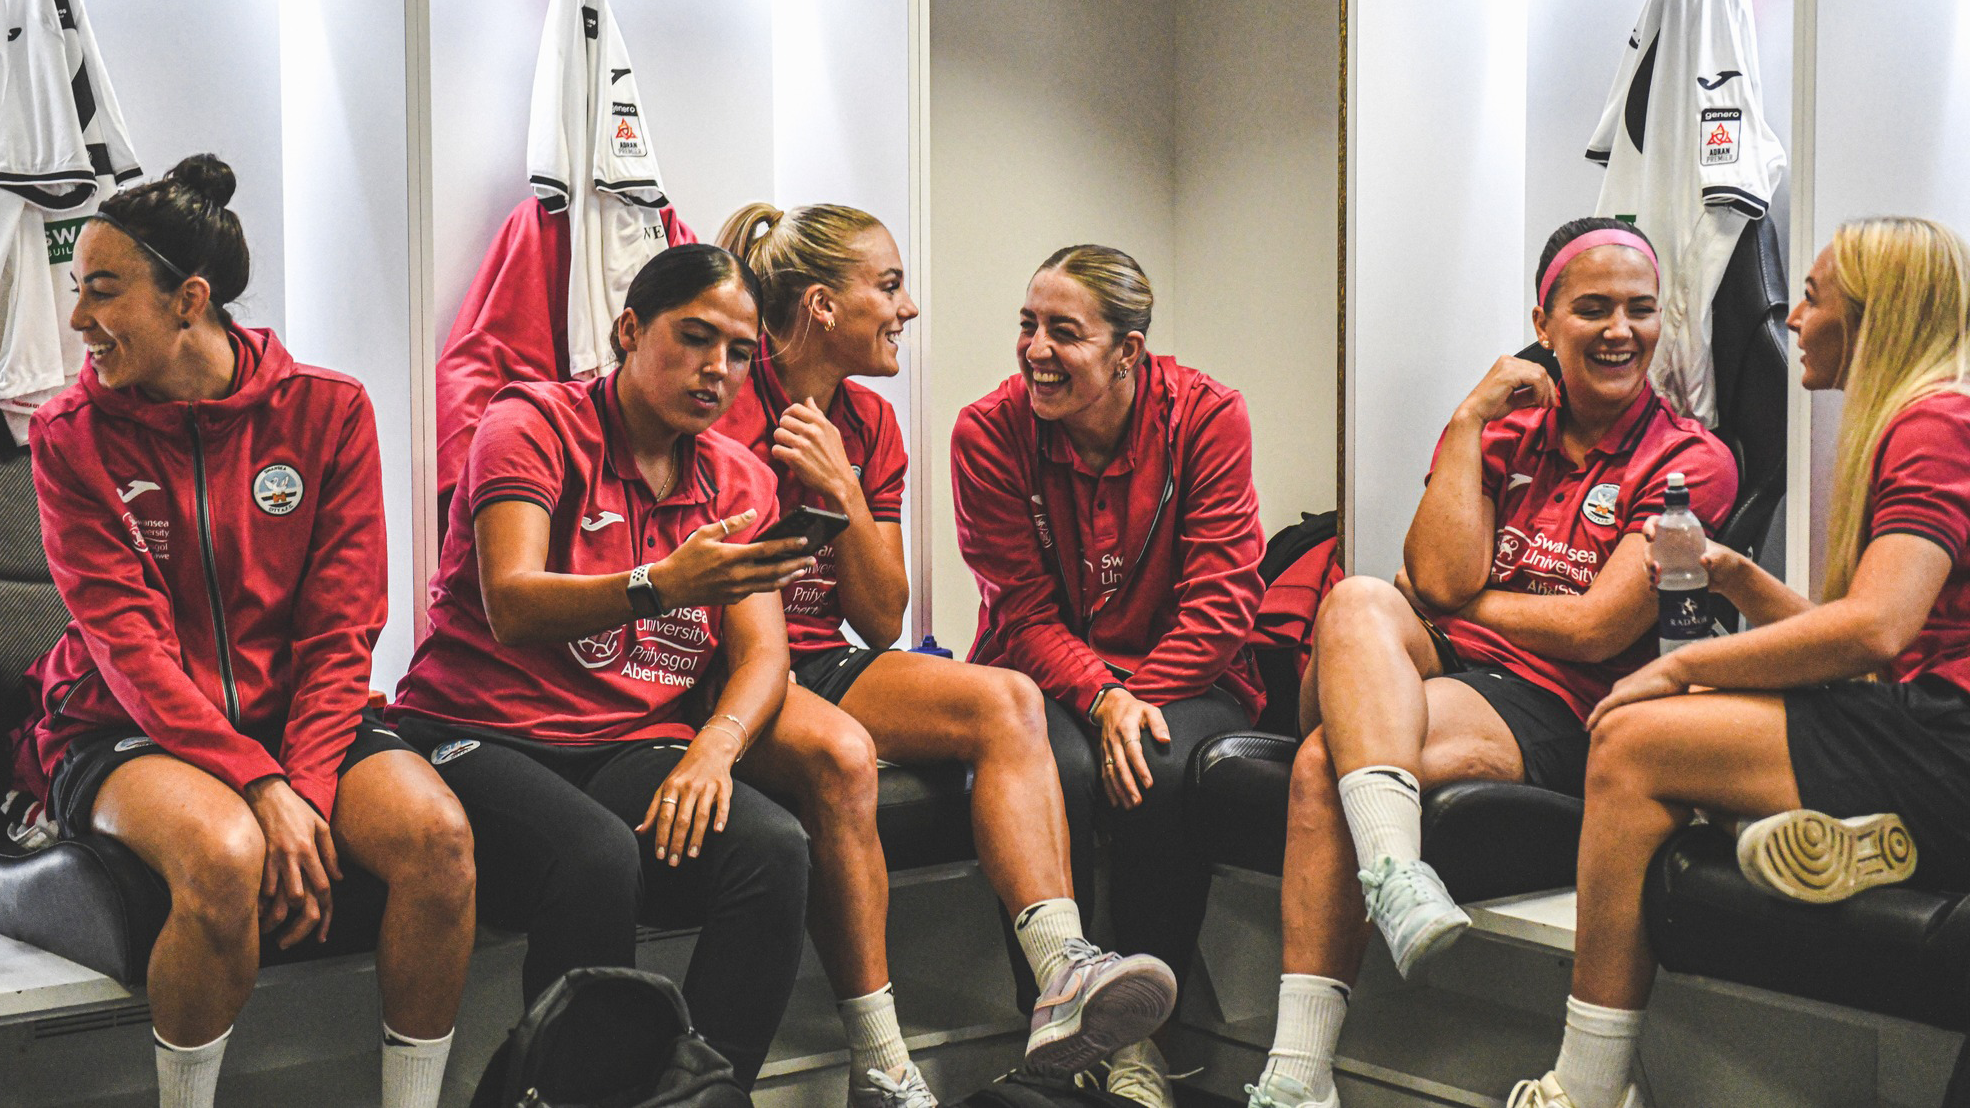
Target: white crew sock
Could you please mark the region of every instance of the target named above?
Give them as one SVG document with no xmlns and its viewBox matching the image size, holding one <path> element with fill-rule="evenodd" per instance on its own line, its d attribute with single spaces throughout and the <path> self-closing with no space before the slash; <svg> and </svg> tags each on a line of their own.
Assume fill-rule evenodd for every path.
<svg viewBox="0 0 1970 1108">
<path fill-rule="evenodd" d="M 1036 902 L 1018 913 L 1014 925 L 1015 933 L 1028 960 L 1039 988 L 1044 991 L 1054 975 L 1070 961 L 1064 949 L 1068 940 L 1084 938 L 1076 902 L 1067 898 L 1054 898 Z"/>
<path fill-rule="evenodd" d="M 1560 1084 L 1578 1108 L 1617 1108 L 1630 1080 L 1632 1064 L 1637 1050 L 1644 1012 L 1609 1008 L 1587 1003 L 1569 995 L 1564 1035 L 1555 1071 Z"/>
<path fill-rule="evenodd" d="M 416 1039 L 395 1031 L 385 1023 L 383 1029 L 381 1074 L 383 1108 L 437 1108 L 444 1074 L 454 1035 L 449 1031 L 438 1039 Z"/>
<path fill-rule="evenodd" d="M 1359 868 L 1369 870 L 1380 857 L 1389 857 L 1401 863 L 1420 860 L 1421 838 L 1420 789 L 1415 776 L 1399 767 L 1379 765 L 1363 767 L 1341 777 L 1338 782 L 1339 797 L 1355 846 Z"/>
<path fill-rule="evenodd" d="M 845 1028 L 850 1054 L 849 1066 L 851 1083 L 867 1086 L 867 1071 L 873 1069 L 887 1073 L 908 1062 L 910 1057 L 903 1043 L 895 1011 L 893 985 L 885 984 L 882 988 L 868 995 L 840 1001 L 838 1007 Z"/>
<path fill-rule="evenodd" d="M 1282 973 L 1275 1038 L 1262 1079 L 1275 1073 L 1304 1083 L 1318 1100 L 1333 1096 L 1333 1062 L 1336 1043 L 1347 1012 L 1350 987 L 1337 980 L 1317 975 Z"/>
<path fill-rule="evenodd" d="M 167 1042 L 154 1031 L 155 1061 L 158 1077 L 160 1108 L 212 1108 L 225 1047 L 232 1028 L 228 1029 L 206 1045 L 194 1047 L 178 1047 Z"/>
</svg>

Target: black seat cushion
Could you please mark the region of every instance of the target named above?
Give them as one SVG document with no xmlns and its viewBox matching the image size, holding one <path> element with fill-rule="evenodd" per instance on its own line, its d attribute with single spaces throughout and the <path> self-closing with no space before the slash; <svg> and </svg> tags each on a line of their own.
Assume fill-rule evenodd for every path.
<svg viewBox="0 0 1970 1108">
<path fill-rule="evenodd" d="M 969 766 L 956 761 L 908 766 L 883 765 L 879 773 L 877 825 L 889 869 L 898 870 L 968 861 L 976 857 L 971 824 L 970 794 L 972 777 Z"/>
<path fill-rule="evenodd" d="M 134 987 L 146 978 L 149 955 L 170 908 L 170 897 L 163 880 L 118 841 L 102 835 L 86 835 L 25 856 L 0 856 L 0 934 L 28 943 Z M 380 928 L 385 889 L 380 881 L 344 860 L 345 880 L 336 884 L 333 896 L 334 912 L 327 943 L 308 939 L 283 952 L 270 940 L 262 942 L 262 965 L 274 965 L 373 950 Z"/>
<path fill-rule="evenodd" d="M 1646 921 L 1651 943 L 1663 967 L 1957 1029 L 1970 1026 L 1970 906 L 1961 895 L 1900 886 L 1874 889 L 1836 905 L 1818 906 L 1777 899 L 1754 888 L 1737 869 L 1734 839 L 1715 827 L 1697 826 L 1680 831 L 1654 857 L 1645 884 Z"/>
<path fill-rule="evenodd" d="M 1442 786 L 1427 793 L 1423 802 L 1424 858 L 1439 872 L 1455 899 L 1467 902 L 1571 886 L 1574 876 L 1582 807 L 1578 799 L 1525 785 L 1490 782 L 1467 782 Z M 1204 741 L 1193 755 L 1188 783 L 1186 817 L 1188 829 L 1214 862 L 1275 875 L 1282 873 L 1291 767 L 1297 741 L 1255 732 L 1233 732 Z"/>
</svg>

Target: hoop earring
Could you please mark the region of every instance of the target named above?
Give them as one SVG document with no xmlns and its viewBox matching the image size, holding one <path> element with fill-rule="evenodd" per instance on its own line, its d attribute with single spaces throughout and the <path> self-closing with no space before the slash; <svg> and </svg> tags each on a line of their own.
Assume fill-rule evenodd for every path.
<svg viewBox="0 0 1970 1108">
<path fill-rule="evenodd" d="M 836 324 L 833 318 L 831 317 L 824 321 L 824 330 L 831 333 L 835 330 Z"/>
</svg>

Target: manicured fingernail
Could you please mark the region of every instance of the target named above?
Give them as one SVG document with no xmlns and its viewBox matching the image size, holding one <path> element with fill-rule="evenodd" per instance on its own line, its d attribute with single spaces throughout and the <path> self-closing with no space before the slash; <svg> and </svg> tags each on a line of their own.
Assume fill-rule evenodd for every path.
<svg viewBox="0 0 1970 1108">
<path fill-rule="evenodd" d="M 697 857 L 699 852 L 697 848 L 693 847 L 688 851 L 688 855 L 693 858 Z"/>
<path fill-rule="evenodd" d="M 665 851 L 659 846 L 655 851 L 655 857 L 660 861 L 665 858 Z"/>
</svg>

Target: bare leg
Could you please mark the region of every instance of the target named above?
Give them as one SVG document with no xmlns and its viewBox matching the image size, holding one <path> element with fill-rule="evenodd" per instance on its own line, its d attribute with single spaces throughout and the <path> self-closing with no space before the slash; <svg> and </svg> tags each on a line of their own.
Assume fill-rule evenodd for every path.
<svg viewBox="0 0 1970 1108">
<path fill-rule="evenodd" d="M 1044 700 L 1031 680 L 1015 671 L 952 662 L 904 652 L 886 652 L 868 666 L 841 701 L 841 708 L 868 729 L 880 757 L 898 763 L 953 759 L 968 763 L 974 770 L 971 812 L 981 867 L 1008 910 L 1015 913 L 1041 900 L 1073 896 L 1068 861 L 1067 830 L 1060 784 L 1047 738 Z"/>
<path fill-rule="evenodd" d="M 1692 807 L 1714 808 L 1748 816 L 1763 816 L 1801 806 L 1791 769 L 1783 698 L 1768 694 L 1707 693 L 1643 702 L 1611 712 L 1596 730 L 1587 769 L 1586 814 L 1579 854 L 1577 942 L 1572 994 L 1580 1000 L 1610 1008 L 1636 1010 L 1645 1007 L 1656 968 L 1642 921 L 1642 888 L 1650 859 L 1673 832 L 1687 822 Z"/>
<path fill-rule="evenodd" d="M 258 823 L 242 797 L 210 774 L 166 754 L 135 758 L 112 771 L 98 793 L 92 815 L 93 828 L 124 843 L 167 882 L 173 905 L 150 956 L 147 987 L 156 1032 L 167 1041 L 185 1048 L 209 1043 L 229 1028 L 251 994 L 259 962 L 258 895 L 266 847 Z"/>
<path fill-rule="evenodd" d="M 1420 774 L 1422 748 L 1430 723 L 1422 682 L 1441 672 L 1434 645 L 1409 602 L 1389 582 L 1358 575 L 1339 582 L 1323 602 L 1317 618 L 1316 637 L 1321 646 L 1309 671 L 1335 776 L 1340 776 L 1366 765 L 1390 765 Z"/>
<path fill-rule="evenodd" d="M 460 804 L 425 759 L 410 751 L 387 751 L 360 761 L 341 781 L 331 827 L 339 846 L 360 866 L 379 877 L 389 887 L 376 958 L 384 1021 L 396 1032 L 419 1039 L 441 1038 L 453 1028 L 475 935 L 475 873 L 472 834 Z"/>
<path fill-rule="evenodd" d="M 1350 983 L 1356 979 L 1371 928 L 1366 921 L 1354 844 L 1340 802 L 1335 769 L 1326 748 L 1327 727 L 1321 727 L 1301 745 L 1293 767 L 1282 895 L 1283 967 L 1285 973 L 1314 974 Z M 1425 789 L 1460 780 L 1523 780 L 1522 760 L 1511 732 L 1485 699 L 1458 680 L 1419 680 L 1429 729 L 1417 758 L 1419 783 Z"/>
<path fill-rule="evenodd" d="M 809 691 L 793 685 L 776 720 L 738 767 L 739 775 L 759 789 L 794 799 L 796 814 L 809 835 L 814 862 L 808 927 L 837 997 L 862 997 L 889 983 L 886 956 L 888 874 L 875 822 L 877 788 L 875 747 L 865 728 L 848 714 Z"/>
</svg>

